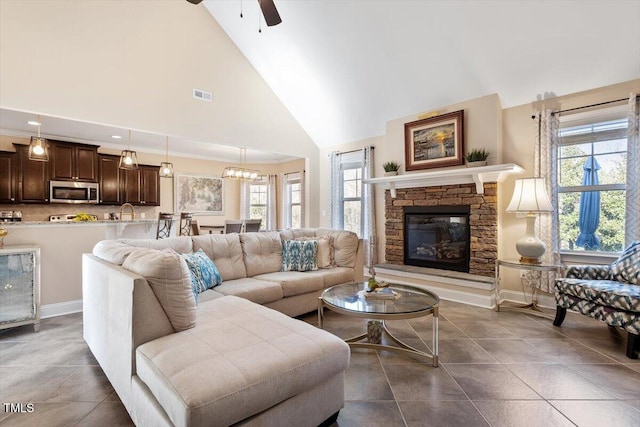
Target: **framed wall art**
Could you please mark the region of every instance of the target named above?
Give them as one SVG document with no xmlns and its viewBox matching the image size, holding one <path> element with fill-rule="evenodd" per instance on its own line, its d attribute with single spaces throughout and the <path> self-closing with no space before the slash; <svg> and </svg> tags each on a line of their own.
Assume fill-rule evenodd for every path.
<svg viewBox="0 0 640 427">
<path fill-rule="evenodd" d="M 224 183 L 222 178 L 206 176 L 184 175 L 176 175 L 175 182 L 175 212 L 191 212 L 195 214 L 208 215 L 224 215 Z"/>
<path fill-rule="evenodd" d="M 464 151 L 463 124 L 464 110 L 453 112 L 412 122 L 405 124 L 405 170 L 416 170 L 460 165 L 464 165 Z"/>
</svg>

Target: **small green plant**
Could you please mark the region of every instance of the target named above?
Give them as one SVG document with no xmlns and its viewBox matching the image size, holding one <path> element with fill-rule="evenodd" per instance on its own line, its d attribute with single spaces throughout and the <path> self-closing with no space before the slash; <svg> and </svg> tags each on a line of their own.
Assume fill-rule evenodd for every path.
<svg viewBox="0 0 640 427">
<path fill-rule="evenodd" d="M 385 172 L 397 172 L 400 168 L 400 164 L 397 163 L 393 161 L 390 161 L 383 164 L 383 169 L 384 167 Z"/>
<path fill-rule="evenodd" d="M 489 157 L 490 153 L 490 152 L 485 150 L 485 149 L 480 150 L 474 149 L 467 153 L 466 158 L 468 162 L 484 161 Z"/>
</svg>

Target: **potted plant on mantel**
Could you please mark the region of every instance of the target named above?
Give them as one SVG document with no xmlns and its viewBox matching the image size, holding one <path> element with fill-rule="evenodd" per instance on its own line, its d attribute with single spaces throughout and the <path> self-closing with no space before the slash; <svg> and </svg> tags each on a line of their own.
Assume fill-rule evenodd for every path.
<svg viewBox="0 0 640 427">
<path fill-rule="evenodd" d="M 470 167 L 487 166 L 487 159 L 491 153 L 484 149 L 479 150 L 477 149 L 473 149 L 465 155 L 466 161 L 466 166 Z"/>
<path fill-rule="evenodd" d="M 400 164 L 397 163 L 393 161 L 390 161 L 383 164 L 383 167 L 385 171 L 385 176 L 393 176 L 398 175 L 398 172 L 400 168 Z"/>
</svg>

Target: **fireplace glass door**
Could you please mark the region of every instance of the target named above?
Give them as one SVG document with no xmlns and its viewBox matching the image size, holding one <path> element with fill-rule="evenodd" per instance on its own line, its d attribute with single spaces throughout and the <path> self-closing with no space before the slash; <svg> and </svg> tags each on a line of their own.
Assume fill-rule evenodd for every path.
<svg viewBox="0 0 640 427">
<path fill-rule="evenodd" d="M 470 247 L 469 228 L 469 212 L 468 207 L 453 207 L 415 208 L 405 208 L 404 223 L 404 264 L 410 265 L 465 272 L 469 272 Z"/>
</svg>

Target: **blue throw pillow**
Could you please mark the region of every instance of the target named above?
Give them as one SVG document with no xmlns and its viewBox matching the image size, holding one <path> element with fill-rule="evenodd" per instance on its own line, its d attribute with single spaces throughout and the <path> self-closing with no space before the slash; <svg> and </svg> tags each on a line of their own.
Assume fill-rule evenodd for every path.
<svg viewBox="0 0 640 427">
<path fill-rule="evenodd" d="M 185 260 L 189 269 L 194 293 L 195 296 L 222 283 L 222 279 L 220 274 L 212 260 L 200 249 L 197 252 L 189 254 L 180 254 Z"/>
<path fill-rule="evenodd" d="M 283 258 L 282 271 L 298 271 L 302 272 L 307 271 L 314 271 L 318 269 L 317 260 L 318 240 L 312 240 L 301 241 L 293 240 L 285 240 L 283 247 Z"/>
</svg>

